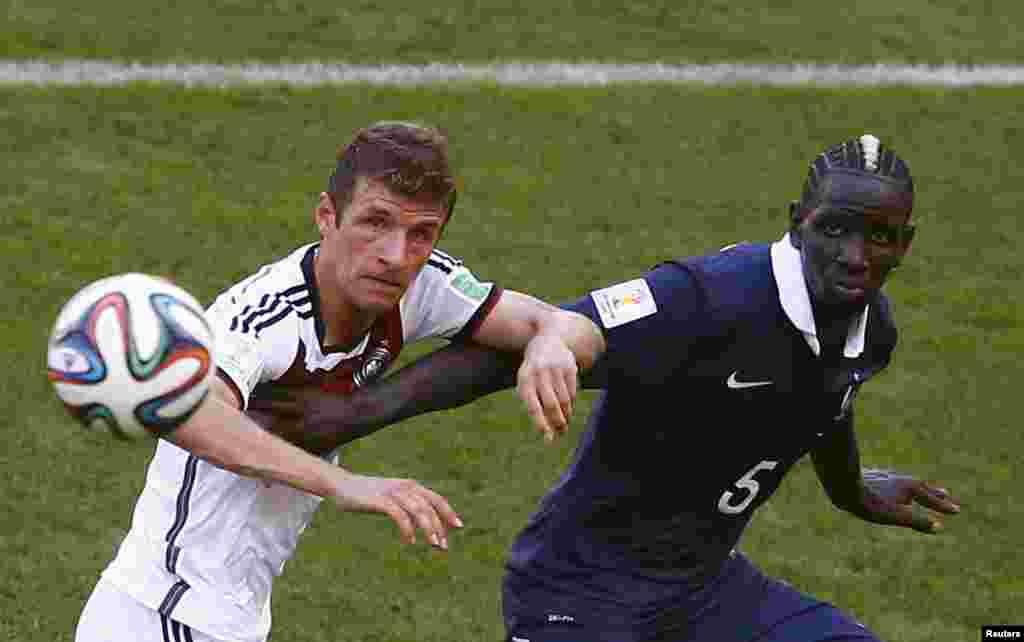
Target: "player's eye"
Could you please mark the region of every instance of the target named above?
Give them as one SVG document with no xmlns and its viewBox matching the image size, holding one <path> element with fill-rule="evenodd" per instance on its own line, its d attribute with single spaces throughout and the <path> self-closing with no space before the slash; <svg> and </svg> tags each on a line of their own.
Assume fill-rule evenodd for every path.
<svg viewBox="0 0 1024 642">
<path fill-rule="evenodd" d="M 824 235 L 831 238 L 837 238 L 843 236 L 847 230 L 846 226 L 837 222 L 830 222 L 823 224 L 821 228 Z"/>
<path fill-rule="evenodd" d="M 897 230 L 887 227 L 875 227 L 870 232 L 869 238 L 870 242 L 879 245 L 893 245 L 897 243 L 899 234 Z"/>
<path fill-rule="evenodd" d="M 432 228 L 414 228 L 410 233 L 411 239 L 419 243 L 432 243 L 436 237 Z"/>
<path fill-rule="evenodd" d="M 381 230 L 386 229 L 388 222 L 387 217 L 380 215 L 374 215 L 365 219 L 365 223 L 370 227 L 376 230 Z"/>
</svg>

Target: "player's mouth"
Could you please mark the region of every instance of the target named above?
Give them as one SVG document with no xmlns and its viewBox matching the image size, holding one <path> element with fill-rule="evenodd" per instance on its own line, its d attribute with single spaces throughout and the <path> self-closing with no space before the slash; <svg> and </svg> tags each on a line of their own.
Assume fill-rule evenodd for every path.
<svg viewBox="0 0 1024 642">
<path fill-rule="evenodd" d="M 378 287 L 389 290 L 400 289 L 404 286 L 402 283 L 395 279 L 377 276 L 369 276 L 364 277 Z"/>
<path fill-rule="evenodd" d="M 862 287 L 851 286 L 839 283 L 836 283 L 834 287 L 837 292 L 844 298 L 849 300 L 862 299 L 865 295 L 865 289 Z"/>
<path fill-rule="evenodd" d="M 865 298 L 868 288 L 868 280 L 864 277 L 858 277 L 849 276 L 838 279 L 833 282 L 833 288 L 841 297 L 847 300 L 859 300 Z"/>
</svg>

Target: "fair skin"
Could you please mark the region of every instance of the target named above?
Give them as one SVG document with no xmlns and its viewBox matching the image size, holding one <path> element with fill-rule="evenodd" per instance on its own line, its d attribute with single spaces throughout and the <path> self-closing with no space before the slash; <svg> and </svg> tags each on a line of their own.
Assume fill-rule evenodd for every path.
<svg viewBox="0 0 1024 642">
<path fill-rule="evenodd" d="M 315 268 L 328 345 L 351 346 L 360 341 L 379 315 L 393 308 L 427 262 L 446 222 L 447 213 L 441 203 L 418 200 L 392 191 L 383 181 L 359 180 L 352 198 L 339 217 L 330 194 L 321 193 L 314 219 L 322 239 Z M 564 311 L 522 293 L 506 291 L 471 338 L 478 343 L 502 350 L 524 350 L 524 362 L 518 373 L 518 392 L 535 426 L 549 442 L 567 429 L 577 391 L 578 368 L 588 368 L 604 348 L 604 337 L 592 322 L 580 315 Z"/>
<path fill-rule="evenodd" d="M 340 225 L 331 197 L 322 193 L 313 216 L 322 240 L 315 269 L 328 345 L 351 346 L 359 342 L 378 316 L 394 307 L 428 259 L 447 217 L 440 204 L 424 202 L 394 193 L 378 182 L 360 181 L 351 202 L 341 214 Z M 263 429 L 242 412 L 240 398 L 229 384 L 215 377 L 210 393 L 190 419 L 166 438 L 174 444 L 215 465 L 235 473 L 278 482 L 334 501 L 343 510 L 386 514 L 396 523 L 404 539 L 414 544 L 418 528 L 434 546 L 447 550 L 447 529 L 463 526 L 459 517 L 444 498 L 413 480 L 359 476 L 314 456 Z M 519 374 L 520 393 L 536 423 L 549 440 L 566 428 L 576 392 L 577 367 L 588 368 L 603 348 L 603 338 L 590 321 L 561 311 L 520 293 L 505 292 L 472 338 L 493 348 L 524 350 L 524 362 Z"/>
<path fill-rule="evenodd" d="M 420 530 L 433 546 L 447 550 L 447 528 L 462 527 L 462 521 L 444 498 L 413 480 L 382 478 L 357 475 L 316 457 L 265 431 L 242 413 L 236 394 L 223 380 L 214 377 L 210 393 L 191 418 L 166 437 L 169 441 L 208 462 L 237 474 L 278 482 L 334 501 L 342 510 L 385 514 L 396 523 L 404 541 L 416 543 L 416 529 Z"/>
</svg>

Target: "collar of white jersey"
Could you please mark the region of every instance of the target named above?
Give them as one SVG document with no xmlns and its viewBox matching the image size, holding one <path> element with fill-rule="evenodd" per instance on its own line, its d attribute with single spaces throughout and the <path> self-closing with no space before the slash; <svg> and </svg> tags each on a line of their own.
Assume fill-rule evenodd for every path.
<svg viewBox="0 0 1024 642">
<path fill-rule="evenodd" d="M 803 273 L 800 252 L 792 246 L 788 233 L 771 245 L 771 256 L 772 268 L 779 292 L 780 303 L 787 316 L 794 325 L 804 336 L 809 346 L 816 356 L 820 356 L 820 346 L 806 283 Z M 852 319 L 844 350 L 844 357 L 855 358 L 861 355 L 864 349 L 868 309 L 866 304 L 861 314 Z"/>
</svg>

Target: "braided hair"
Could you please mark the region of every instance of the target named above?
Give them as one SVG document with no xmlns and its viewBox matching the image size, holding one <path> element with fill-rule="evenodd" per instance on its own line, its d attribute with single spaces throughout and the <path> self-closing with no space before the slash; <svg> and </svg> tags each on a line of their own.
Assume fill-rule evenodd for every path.
<svg viewBox="0 0 1024 642">
<path fill-rule="evenodd" d="M 909 194 L 913 195 L 913 183 L 908 164 L 890 149 L 882 144 L 877 137 L 869 134 L 830 147 L 818 155 L 810 165 L 798 206 L 802 213 L 807 213 L 819 204 L 821 195 L 820 187 L 828 174 L 836 169 L 851 170 L 878 175 L 903 184 L 905 189 Z"/>
</svg>

